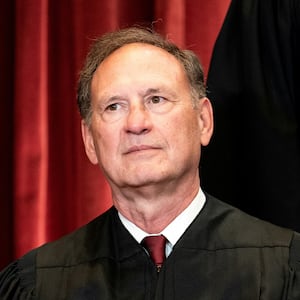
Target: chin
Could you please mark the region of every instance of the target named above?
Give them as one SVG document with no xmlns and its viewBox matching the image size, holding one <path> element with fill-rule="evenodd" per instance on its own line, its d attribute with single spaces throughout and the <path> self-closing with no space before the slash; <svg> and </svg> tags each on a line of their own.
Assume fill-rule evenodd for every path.
<svg viewBox="0 0 300 300">
<path fill-rule="evenodd" d="M 140 174 L 137 176 L 131 176 L 133 177 L 127 176 L 126 181 L 124 181 L 124 186 L 135 187 L 145 187 L 154 185 L 161 182 L 165 180 L 165 179 L 160 176 L 149 176 L 149 174 Z"/>
</svg>

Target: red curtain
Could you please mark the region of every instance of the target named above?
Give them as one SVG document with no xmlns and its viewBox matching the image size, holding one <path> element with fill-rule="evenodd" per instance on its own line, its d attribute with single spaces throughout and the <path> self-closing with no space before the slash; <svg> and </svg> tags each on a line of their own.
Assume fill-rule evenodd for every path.
<svg viewBox="0 0 300 300">
<path fill-rule="evenodd" d="M 170 0 L 166 1 L 114 0 L 65 0 L 61 1 L 41 0 L 0 1 L 0 81 L 1 97 L 0 136 L 1 140 L 0 155 L 0 246 L 0 267 L 38 245 L 55 239 L 85 223 L 111 206 L 109 187 L 98 168 L 91 165 L 85 155 L 80 132 L 80 119 L 76 105 L 76 84 L 79 72 L 90 44 L 93 38 L 113 29 L 135 24 L 149 25 L 153 21 L 157 30 L 168 35 L 175 42 L 198 53 L 207 72 L 214 42 L 219 31 L 229 4 L 229 0 Z"/>
</svg>

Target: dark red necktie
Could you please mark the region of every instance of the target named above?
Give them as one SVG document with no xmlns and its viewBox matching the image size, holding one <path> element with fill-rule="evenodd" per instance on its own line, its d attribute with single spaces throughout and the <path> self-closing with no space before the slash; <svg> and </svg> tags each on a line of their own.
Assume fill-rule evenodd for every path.
<svg viewBox="0 0 300 300">
<path fill-rule="evenodd" d="M 149 236 L 144 238 L 142 242 L 142 246 L 147 250 L 150 256 L 157 268 L 157 272 L 159 272 L 163 263 L 165 259 L 165 253 L 166 239 L 163 235 L 159 235 L 157 236 Z"/>
</svg>

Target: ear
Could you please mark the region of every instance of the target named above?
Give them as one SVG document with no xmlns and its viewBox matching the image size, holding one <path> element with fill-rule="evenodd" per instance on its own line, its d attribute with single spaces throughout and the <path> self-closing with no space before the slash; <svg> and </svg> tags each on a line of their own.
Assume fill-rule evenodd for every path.
<svg viewBox="0 0 300 300">
<path fill-rule="evenodd" d="M 213 133 L 213 111 L 211 103 L 209 99 L 205 97 L 201 99 L 200 98 L 199 109 L 199 116 L 201 132 L 201 138 L 200 136 L 201 145 L 206 146 L 208 145 L 210 140 Z"/>
<path fill-rule="evenodd" d="M 82 136 L 85 148 L 85 151 L 88 157 L 92 164 L 98 164 L 98 160 L 93 137 L 90 127 L 86 124 L 84 120 L 82 120 L 81 123 L 81 128 Z"/>
</svg>

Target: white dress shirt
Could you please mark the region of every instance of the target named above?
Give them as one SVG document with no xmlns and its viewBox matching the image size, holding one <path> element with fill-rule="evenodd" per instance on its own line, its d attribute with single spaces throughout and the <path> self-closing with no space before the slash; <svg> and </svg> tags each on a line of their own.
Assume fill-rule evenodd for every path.
<svg viewBox="0 0 300 300">
<path fill-rule="evenodd" d="M 150 234 L 144 231 L 140 228 L 130 221 L 119 212 L 118 213 L 120 219 L 122 223 L 125 227 L 136 240 L 140 244 L 146 236 L 153 235 L 163 235 L 167 238 L 166 251 L 166 257 L 169 256 L 174 246 L 199 213 L 202 209 L 204 205 L 206 200 L 203 192 L 200 187 L 198 193 L 196 196 L 186 209 L 180 214 L 162 231 L 156 234 Z"/>
</svg>

